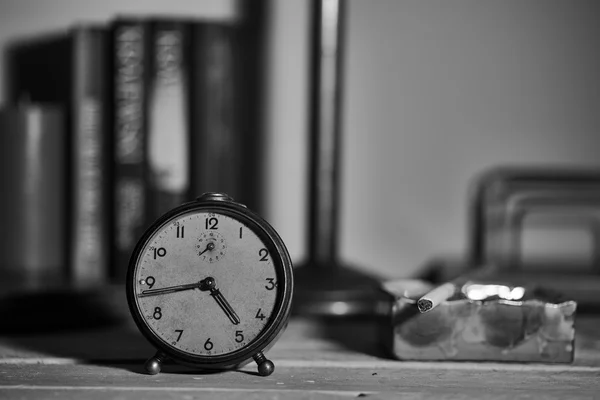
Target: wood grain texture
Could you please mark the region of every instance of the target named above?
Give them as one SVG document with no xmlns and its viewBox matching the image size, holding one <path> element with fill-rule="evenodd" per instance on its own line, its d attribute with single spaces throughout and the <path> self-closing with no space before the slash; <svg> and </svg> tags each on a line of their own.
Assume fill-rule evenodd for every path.
<svg viewBox="0 0 600 400">
<path fill-rule="evenodd" d="M 240 392 L 291 397 L 307 392 L 356 397 L 360 394 L 380 394 L 393 393 L 426 396 L 452 395 L 473 398 L 488 396 L 492 398 L 515 398 L 541 394 L 556 398 L 578 396 L 590 398 L 600 392 L 599 371 L 561 371 L 554 373 L 540 371 L 482 370 L 474 369 L 470 371 L 449 369 L 429 372 L 421 369 L 335 368 L 279 368 L 272 376 L 264 378 L 256 375 L 253 369 L 220 373 L 201 374 L 177 367 L 167 367 L 165 372 L 155 376 L 143 375 L 139 365 L 32 365 L 28 366 L 12 365 L 2 365 L 0 391 L 12 396 L 18 394 L 34 398 L 45 392 L 71 394 L 81 391 L 89 393 L 103 393 L 110 397 L 122 396 L 143 398 L 147 395 L 196 396 L 211 392 L 237 396 Z"/>
<path fill-rule="evenodd" d="M 101 330 L 34 335 L 0 336 L 0 398 L 123 399 L 265 399 L 322 399 L 366 397 L 370 399 L 393 398 L 419 399 L 426 398 L 458 399 L 579 398 L 593 398 L 600 393 L 600 320 L 582 320 L 578 322 L 575 361 L 572 365 L 454 362 L 404 362 L 390 359 L 380 349 L 376 325 L 353 322 L 319 324 L 302 320 L 293 320 L 282 338 L 267 354 L 276 364 L 276 371 L 269 377 L 257 376 L 255 364 L 249 364 L 239 371 L 215 372 L 197 371 L 175 365 L 166 365 L 162 374 L 151 376 L 142 373 L 142 362 L 154 351 L 132 326 L 124 326 Z"/>
</svg>

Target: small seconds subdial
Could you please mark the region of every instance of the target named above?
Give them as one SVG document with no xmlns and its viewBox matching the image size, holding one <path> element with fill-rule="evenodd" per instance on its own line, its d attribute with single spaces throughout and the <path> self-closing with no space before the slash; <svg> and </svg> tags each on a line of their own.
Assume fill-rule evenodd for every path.
<svg viewBox="0 0 600 400">
<path fill-rule="evenodd" d="M 223 259 L 226 254 L 227 244 L 225 239 L 218 232 L 210 231 L 205 231 L 199 236 L 197 246 L 196 244 L 197 253 L 201 260 L 211 263 L 217 262 Z"/>
</svg>

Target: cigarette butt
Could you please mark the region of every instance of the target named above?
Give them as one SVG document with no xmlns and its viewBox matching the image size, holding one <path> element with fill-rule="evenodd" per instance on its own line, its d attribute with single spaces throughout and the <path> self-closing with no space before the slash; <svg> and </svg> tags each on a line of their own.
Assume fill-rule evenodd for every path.
<svg viewBox="0 0 600 400">
<path fill-rule="evenodd" d="M 420 298 L 417 303 L 418 308 L 421 313 L 427 312 L 436 307 L 436 306 L 452 297 L 456 291 L 456 285 L 449 282 L 437 287 Z"/>
</svg>

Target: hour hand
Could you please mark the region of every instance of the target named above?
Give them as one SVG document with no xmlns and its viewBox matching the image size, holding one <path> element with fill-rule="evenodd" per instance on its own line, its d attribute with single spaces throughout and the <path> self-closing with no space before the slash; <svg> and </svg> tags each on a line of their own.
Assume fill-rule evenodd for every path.
<svg viewBox="0 0 600 400">
<path fill-rule="evenodd" d="M 201 283 L 200 290 L 205 291 L 210 291 L 211 295 L 227 316 L 234 325 L 238 325 L 241 321 L 229 303 L 222 294 L 219 289 L 216 289 L 216 283 L 213 277 L 207 277 L 199 283 Z"/>
</svg>

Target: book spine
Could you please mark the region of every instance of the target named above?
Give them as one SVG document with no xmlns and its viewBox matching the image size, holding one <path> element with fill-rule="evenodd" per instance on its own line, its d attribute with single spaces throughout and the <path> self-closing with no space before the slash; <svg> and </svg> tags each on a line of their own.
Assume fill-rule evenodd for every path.
<svg viewBox="0 0 600 400">
<path fill-rule="evenodd" d="M 191 147 L 193 154 L 191 166 L 192 181 L 191 196 L 197 196 L 205 192 L 225 192 L 238 201 L 242 200 L 240 188 L 240 140 L 235 123 L 235 118 L 232 34 L 228 26 L 216 24 L 195 24 L 193 31 L 193 72 L 191 124 Z"/>
<path fill-rule="evenodd" d="M 146 227 L 148 214 L 147 197 L 147 172 L 146 89 L 148 65 L 147 59 L 148 49 L 148 25 L 141 21 L 116 21 L 113 31 L 113 42 L 114 72 L 113 116 L 114 198 L 114 257 L 112 278 L 118 282 L 124 282 L 130 256 L 134 246 Z"/>
<path fill-rule="evenodd" d="M 66 210 L 65 204 L 66 162 L 65 152 L 66 134 L 64 115 L 60 106 L 27 104 L 17 107 L 0 109 L 0 210 L 0 237 L 2 237 L 2 256 L 0 260 L 0 284 L 4 293 L 25 288 L 30 289 L 49 289 L 63 286 L 65 282 L 65 228 L 64 221 Z"/>
<path fill-rule="evenodd" d="M 240 188 L 241 196 L 240 200 L 250 208 L 260 213 L 264 212 L 265 165 L 264 161 L 266 153 L 264 121 L 264 86 L 266 50 L 266 34 L 265 30 L 268 6 L 268 2 L 261 0 L 254 0 L 250 2 L 241 2 L 239 22 L 232 29 L 233 42 L 232 46 L 234 55 L 233 70 L 236 131 L 243 151 L 240 157 Z"/>
<path fill-rule="evenodd" d="M 107 191 L 108 177 L 109 151 L 107 147 L 106 104 L 105 75 L 107 63 L 106 58 L 106 30 L 81 27 L 73 30 L 72 35 L 73 42 L 72 65 L 73 76 L 71 112 L 71 134 L 70 195 L 69 264 L 70 282 L 76 286 L 86 286 L 103 284 L 107 281 L 110 251 L 108 226 L 109 214 Z"/>
<path fill-rule="evenodd" d="M 154 220 L 170 209 L 175 207 L 187 199 L 190 184 L 189 161 L 189 107 L 188 103 L 189 71 L 189 24 L 179 21 L 156 21 L 152 24 L 151 45 L 151 76 L 148 88 L 148 160 L 150 196 L 150 219 Z"/>
</svg>

